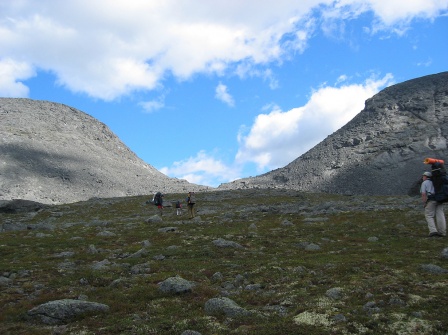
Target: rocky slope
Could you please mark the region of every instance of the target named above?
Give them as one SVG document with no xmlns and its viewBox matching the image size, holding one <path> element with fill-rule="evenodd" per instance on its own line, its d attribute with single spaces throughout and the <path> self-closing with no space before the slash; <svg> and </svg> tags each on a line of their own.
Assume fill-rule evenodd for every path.
<svg viewBox="0 0 448 335">
<path fill-rule="evenodd" d="M 206 187 L 191 184 L 184 180 L 170 178 L 160 172 L 140 159 L 124 144 L 111 131 L 107 126 L 90 116 L 76 109 L 57 103 L 24 99 L 0 98 L 0 200 L 23 199 L 47 203 L 65 203 L 86 200 L 93 197 L 113 197 L 146 194 L 151 194 L 156 191 L 169 192 L 186 192 L 190 190 L 201 190 Z"/>
<path fill-rule="evenodd" d="M 423 77 L 408 81 L 386 88 L 366 101 L 364 109 L 350 122 L 294 161 L 284 167 L 256 177 L 243 179 L 220 185 L 219 189 L 260 188 L 285 188 L 297 190 L 351 194 L 379 195 L 408 194 L 415 193 L 422 171 L 429 168 L 422 163 L 425 157 L 434 157 L 448 160 L 447 138 L 448 134 L 448 71 L 437 74 Z"/>
</svg>

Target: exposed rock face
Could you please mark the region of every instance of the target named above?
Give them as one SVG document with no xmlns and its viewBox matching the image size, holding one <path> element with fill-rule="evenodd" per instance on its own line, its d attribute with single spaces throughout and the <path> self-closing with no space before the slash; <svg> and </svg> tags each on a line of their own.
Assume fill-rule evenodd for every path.
<svg viewBox="0 0 448 335">
<path fill-rule="evenodd" d="M 243 179 L 221 185 L 218 189 L 259 188 L 286 188 L 298 190 L 350 194 L 381 195 L 410 194 L 418 191 L 417 185 L 423 171 L 430 168 L 422 163 L 426 156 L 448 160 L 447 140 L 448 134 L 448 71 L 438 74 L 422 77 L 386 88 L 366 101 L 364 109 L 350 122 L 294 161 L 284 167 L 256 177 Z"/>
<path fill-rule="evenodd" d="M 23 199 L 47 203 L 65 203 L 86 200 L 92 197 L 114 197 L 147 194 L 151 194 L 156 191 L 167 192 L 179 192 L 198 191 L 207 188 L 191 184 L 186 181 L 168 177 L 140 159 L 110 131 L 106 125 L 86 114 L 68 106 L 56 103 L 26 99 L 0 98 L 0 200 Z"/>
</svg>

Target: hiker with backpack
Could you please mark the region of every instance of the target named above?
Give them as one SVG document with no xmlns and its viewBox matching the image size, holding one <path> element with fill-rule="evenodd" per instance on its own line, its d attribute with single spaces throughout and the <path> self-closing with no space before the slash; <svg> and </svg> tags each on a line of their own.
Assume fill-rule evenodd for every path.
<svg viewBox="0 0 448 335">
<path fill-rule="evenodd" d="M 160 215 L 162 216 L 163 214 L 163 199 L 164 195 L 160 192 L 158 192 L 154 195 L 153 200 L 154 205 L 158 207 Z"/>
<path fill-rule="evenodd" d="M 425 213 L 425 217 L 428 225 L 429 231 L 429 237 L 442 237 L 446 236 L 446 222 L 444 213 L 443 202 L 438 202 L 436 199 L 436 190 L 433 183 L 431 179 L 433 176 L 433 172 L 425 171 L 422 176 L 423 181 L 421 185 L 420 191 L 424 207 Z"/>
<path fill-rule="evenodd" d="M 176 211 L 176 215 L 182 215 L 182 205 L 180 201 L 178 200 L 175 204 Z"/>
<path fill-rule="evenodd" d="M 195 197 L 195 193 L 193 192 L 189 192 L 186 200 L 187 202 L 189 217 L 191 219 L 195 217 L 195 204 L 196 202 Z"/>
</svg>

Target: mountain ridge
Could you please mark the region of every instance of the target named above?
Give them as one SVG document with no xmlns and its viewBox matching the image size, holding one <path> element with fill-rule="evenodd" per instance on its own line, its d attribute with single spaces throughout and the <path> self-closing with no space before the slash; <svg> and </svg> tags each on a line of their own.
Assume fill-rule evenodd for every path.
<svg viewBox="0 0 448 335">
<path fill-rule="evenodd" d="M 149 194 L 159 191 L 166 192 L 184 192 L 208 189 L 208 187 L 189 183 L 185 180 L 168 177 L 136 156 L 106 125 L 87 114 L 72 107 L 54 102 L 26 99 L 0 98 L 0 130 L 2 161 L 0 168 L 0 198 L 5 200 L 18 199 L 32 200 L 44 203 L 55 203 L 74 202 L 96 197 L 114 197 Z"/>
<path fill-rule="evenodd" d="M 255 177 L 245 178 L 221 185 L 215 190 L 225 190 L 253 188 L 278 188 L 309 192 L 369 195 L 389 195 L 416 194 L 422 171 L 429 169 L 421 162 L 427 157 L 447 159 L 448 117 L 448 71 L 414 79 L 388 87 L 366 100 L 365 108 L 345 125 L 286 166 Z M 185 180 L 168 177 L 136 156 L 107 126 L 89 115 L 72 107 L 52 102 L 18 98 L 0 98 L 0 151 L 2 158 L 0 169 L 0 200 L 24 199 L 49 204 L 74 202 L 96 197 L 104 198 L 151 194 L 157 191 L 168 193 L 195 191 L 208 191 L 214 188 L 189 183 Z"/>
<path fill-rule="evenodd" d="M 255 177 L 245 178 L 221 185 L 217 189 L 264 188 L 285 188 L 303 191 L 349 194 L 380 195 L 415 194 L 416 185 L 419 181 L 422 171 L 428 168 L 422 163 L 424 157 L 447 158 L 448 118 L 448 71 L 437 74 L 422 77 L 403 82 L 384 89 L 366 101 L 364 109 L 345 125 L 286 166 Z"/>
</svg>

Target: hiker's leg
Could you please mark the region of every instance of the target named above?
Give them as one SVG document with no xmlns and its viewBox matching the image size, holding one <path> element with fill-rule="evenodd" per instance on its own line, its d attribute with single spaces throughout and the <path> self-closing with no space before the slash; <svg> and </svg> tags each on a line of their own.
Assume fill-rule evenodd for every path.
<svg viewBox="0 0 448 335">
<path fill-rule="evenodd" d="M 439 233 L 445 236 L 446 234 L 446 220 L 445 218 L 443 204 L 437 204 L 436 211 L 436 215 L 437 229 Z"/>
<path fill-rule="evenodd" d="M 425 207 L 425 217 L 428 225 L 429 233 L 436 233 L 438 232 L 436 228 L 434 217 L 435 217 L 435 214 L 437 203 L 436 201 L 428 201 Z"/>
</svg>

